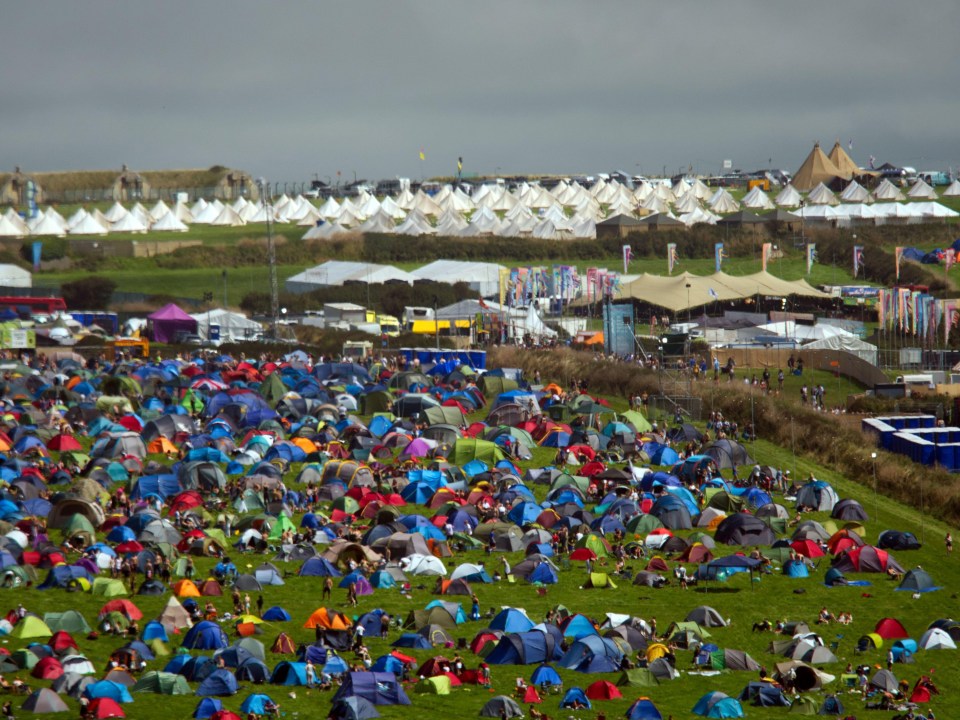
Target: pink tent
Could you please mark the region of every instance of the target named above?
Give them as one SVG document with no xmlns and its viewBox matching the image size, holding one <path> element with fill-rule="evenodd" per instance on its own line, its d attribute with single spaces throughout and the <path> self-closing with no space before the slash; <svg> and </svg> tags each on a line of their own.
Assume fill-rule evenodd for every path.
<svg viewBox="0 0 960 720">
<path fill-rule="evenodd" d="M 197 321 L 174 304 L 172 303 L 167 305 L 148 316 L 152 329 L 152 334 L 154 341 L 166 343 L 172 341 L 178 332 L 197 333 Z"/>
</svg>

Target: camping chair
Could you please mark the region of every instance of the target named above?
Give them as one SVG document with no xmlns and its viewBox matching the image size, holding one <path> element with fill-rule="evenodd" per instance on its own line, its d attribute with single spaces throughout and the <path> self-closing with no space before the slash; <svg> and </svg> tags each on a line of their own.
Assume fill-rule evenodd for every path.
<svg viewBox="0 0 960 720">
<path fill-rule="evenodd" d="M 834 654 L 836 654 L 840 643 L 844 636 L 843 634 L 837 634 L 834 641 L 830 643 L 829 648 Z"/>
</svg>

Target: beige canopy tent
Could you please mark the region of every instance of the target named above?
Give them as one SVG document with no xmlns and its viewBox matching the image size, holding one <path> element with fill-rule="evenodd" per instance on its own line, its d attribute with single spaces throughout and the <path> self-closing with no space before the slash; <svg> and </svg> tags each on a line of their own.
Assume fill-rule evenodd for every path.
<svg viewBox="0 0 960 720">
<path fill-rule="evenodd" d="M 759 272 L 745 276 L 732 276 L 722 272 L 707 276 L 699 276 L 686 272 L 676 276 L 658 276 L 644 273 L 622 287 L 619 300 L 636 300 L 677 312 L 718 302 L 740 300 L 758 295 L 781 297 L 792 295 L 826 300 L 829 296 L 809 285 L 805 280 L 787 281 L 765 272 Z"/>
<path fill-rule="evenodd" d="M 837 176 L 849 180 L 851 176 L 849 172 L 845 173 L 837 167 L 834 163 L 821 149 L 819 143 L 815 143 L 814 147 L 792 179 L 792 184 L 796 189 L 804 192 L 809 191 L 821 183 L 828 184 Z"/>
</svg>

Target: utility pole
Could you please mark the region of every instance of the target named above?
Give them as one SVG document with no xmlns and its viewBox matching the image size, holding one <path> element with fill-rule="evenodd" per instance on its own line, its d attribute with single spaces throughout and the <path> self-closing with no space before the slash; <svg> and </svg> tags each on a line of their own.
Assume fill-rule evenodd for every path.
<svg viewBox="0 0 960 720">
<path fill-rule="evenodd" d="M 279 298 L 277 274 L 275 244 L 272 231 L 273 222 L 272 211 L 269 194 L 269 183 L 261 177 L 256 180 L 258 186 L 266 217 L 267 242 L 270 288 L 270 303 L 272 330 L 272 335 L 275 340 L 278 336 L 279 316 Z"/>
</svg>

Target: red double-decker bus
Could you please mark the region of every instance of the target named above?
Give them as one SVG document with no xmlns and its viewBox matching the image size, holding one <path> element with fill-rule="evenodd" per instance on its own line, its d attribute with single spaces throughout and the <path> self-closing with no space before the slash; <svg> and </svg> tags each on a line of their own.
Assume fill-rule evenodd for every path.
<svg viewBox="0 0 960 720">
<path fill-rule="evenodd" d="M 60 297 L 39 297 L 17 296 L 0 296 L 0 307 L 25 307 L 30 308 L 31 313 L 41 313 L 52 314 L 58 312 L 65 312 L 67 309 L 64 299 Z"/>
</svg>

